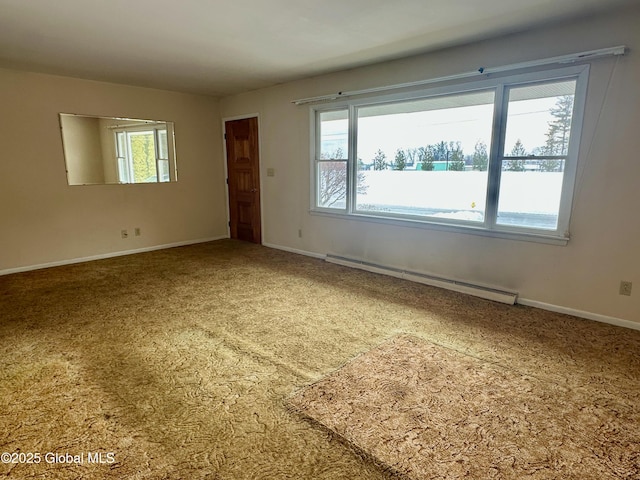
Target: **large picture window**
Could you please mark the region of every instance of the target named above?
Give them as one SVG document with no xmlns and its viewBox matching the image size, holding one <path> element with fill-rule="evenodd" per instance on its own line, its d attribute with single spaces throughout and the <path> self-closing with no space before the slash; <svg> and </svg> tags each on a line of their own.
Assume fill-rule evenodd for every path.
<svg viewBox="0 0 640 480">
<path fill-rule="evenodd" d="M 323 106 L 315 110 L 314 210 L 378 220 L 386 219 L 466 229 L 486 233 L 567 239 L 578 146 L 588 67 L 580 66 L 433 90 L 400 95 L 354 100 L 334 106 Z"/>
</svg>

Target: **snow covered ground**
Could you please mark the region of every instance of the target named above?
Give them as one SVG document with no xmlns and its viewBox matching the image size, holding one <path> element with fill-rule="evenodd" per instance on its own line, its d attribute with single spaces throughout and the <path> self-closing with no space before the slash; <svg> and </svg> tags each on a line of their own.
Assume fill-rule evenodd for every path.
<svg viewBox="0 0 640 480">
<path fill-rule="evenodd" d="M 358 194 L 356 203 L 359 211 L 363 210 L 413 215 L 423 215 L 483 222 L 486 197 L 487 172 L 469 171 L 458 172 L 452 171 L 361 171 L 362 177 L 361 186 L 366 186 L 365 193 Z M 498 210 L 498 223 L 502 224 L 535 226 L 534 227 L 555 229 L 560 200 L 563 172 L 502 172 Z"/>
</svg>

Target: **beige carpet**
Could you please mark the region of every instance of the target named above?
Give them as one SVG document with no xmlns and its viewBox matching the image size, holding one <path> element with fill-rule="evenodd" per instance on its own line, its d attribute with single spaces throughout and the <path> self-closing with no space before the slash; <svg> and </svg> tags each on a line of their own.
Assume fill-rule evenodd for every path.
<svg viewBox="0 0 640 480">
<path fill-rule="evenodd" d="M 290 405 L 319 424 L 335 432 L 369 455 L 413 480 L 466 478 L 479 479 L 503 478 L 508 479 L 590 478 L 613 479 L 640 477 L 640 413 L 627 405 L 598 397 L 596 392 L 585 389 L 571 389 L 451 350 L 412 336 L 403 335 L 395 337 L 357 358 L 323 379 L 305 388 L 289 400 Z"/>
<path fill-rule="evenodd" d="M 397 334 L 406 333 L 569 389 L 587 389 L 593 393 L 591 406 L 621 404 L 635 412 L 640 409 L 640 332 L 520 306 L 509 306 L 323 262 L 319 260 L 245 243 L 226 240 L 0 277 L 0 452 L 84 454 L 85 463 L 0 463 L 0 479 L 105 479 L 326 480 L 388 480 L 395 475 L 337 436 L 319 428 L 285 407 L 290 394 L 320 379 L 347 362 Z M 114 463 L 88 463 L 87 453 L 114 452 Z M 582 478 L 601 479 L 597 471 Z"/>
</svg>

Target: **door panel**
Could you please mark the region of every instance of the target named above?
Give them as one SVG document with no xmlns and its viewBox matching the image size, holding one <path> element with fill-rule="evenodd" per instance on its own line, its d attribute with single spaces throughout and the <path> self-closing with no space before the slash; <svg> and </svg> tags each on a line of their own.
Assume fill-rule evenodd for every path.
<svg viewBox="0 0 640 480">
<path fill-rule="evenodd" d="M 225 122 L 225 134 L 227 153 L 228 187 L 229 191 L 230 226 L 231 238 L 248 241 L 261 244 L 260 191 L 258 136 L 258 127 L 257 118 L 244 119 Z"/>
</svg>

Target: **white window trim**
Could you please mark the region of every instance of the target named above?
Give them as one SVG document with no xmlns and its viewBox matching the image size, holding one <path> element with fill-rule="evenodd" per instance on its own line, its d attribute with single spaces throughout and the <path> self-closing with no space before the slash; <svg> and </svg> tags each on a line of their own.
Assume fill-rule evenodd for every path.
<svg viewBox="0 0 640 480">
<path fill-rule="evenodd" d="M 311 167 L 310 214 L 399 226 L 421 228 L 560 245 L 566 245 L 570 238 L 569 229 L 585 105 L 589 71 L 589 63 L 561 68 L 552 68 L 482 80 L 388 94 L 346 99 L 310 107 L 311 131 Z M 500 109 L 495 111 L 489 162 L 498 163 L 500 152 L 498 146 L 502 146 L 507 113 L 504 95 L 505 87 L 547 81 L 560 80 L 564 78 L 576 78 L 574 113 L 561 193 L 558 215 L 558 228 L 554 231 L 496 224 L 497 217 L 494 212 L 498 207 L 498 195 L 500 168 L 490 168 L 487 189 L 487 207 L 484 224 L 450 219 L 439 219 L 389 214 L 382 215 L 357 212 L 355 206 L 356 171 L 357 127 L 356 107 L 417 99 L 441 95 L 463 93 L 496 88 L 495 105 L 503 105 Z M 345 209 L 327 208 L 317 206 L 318 173 L 316 155 L 320 140 L 320 127 L 317 123 L 318 112 L 341 110 L 349 110 L 349 141 L 346 205 Z"/>
</svg>

